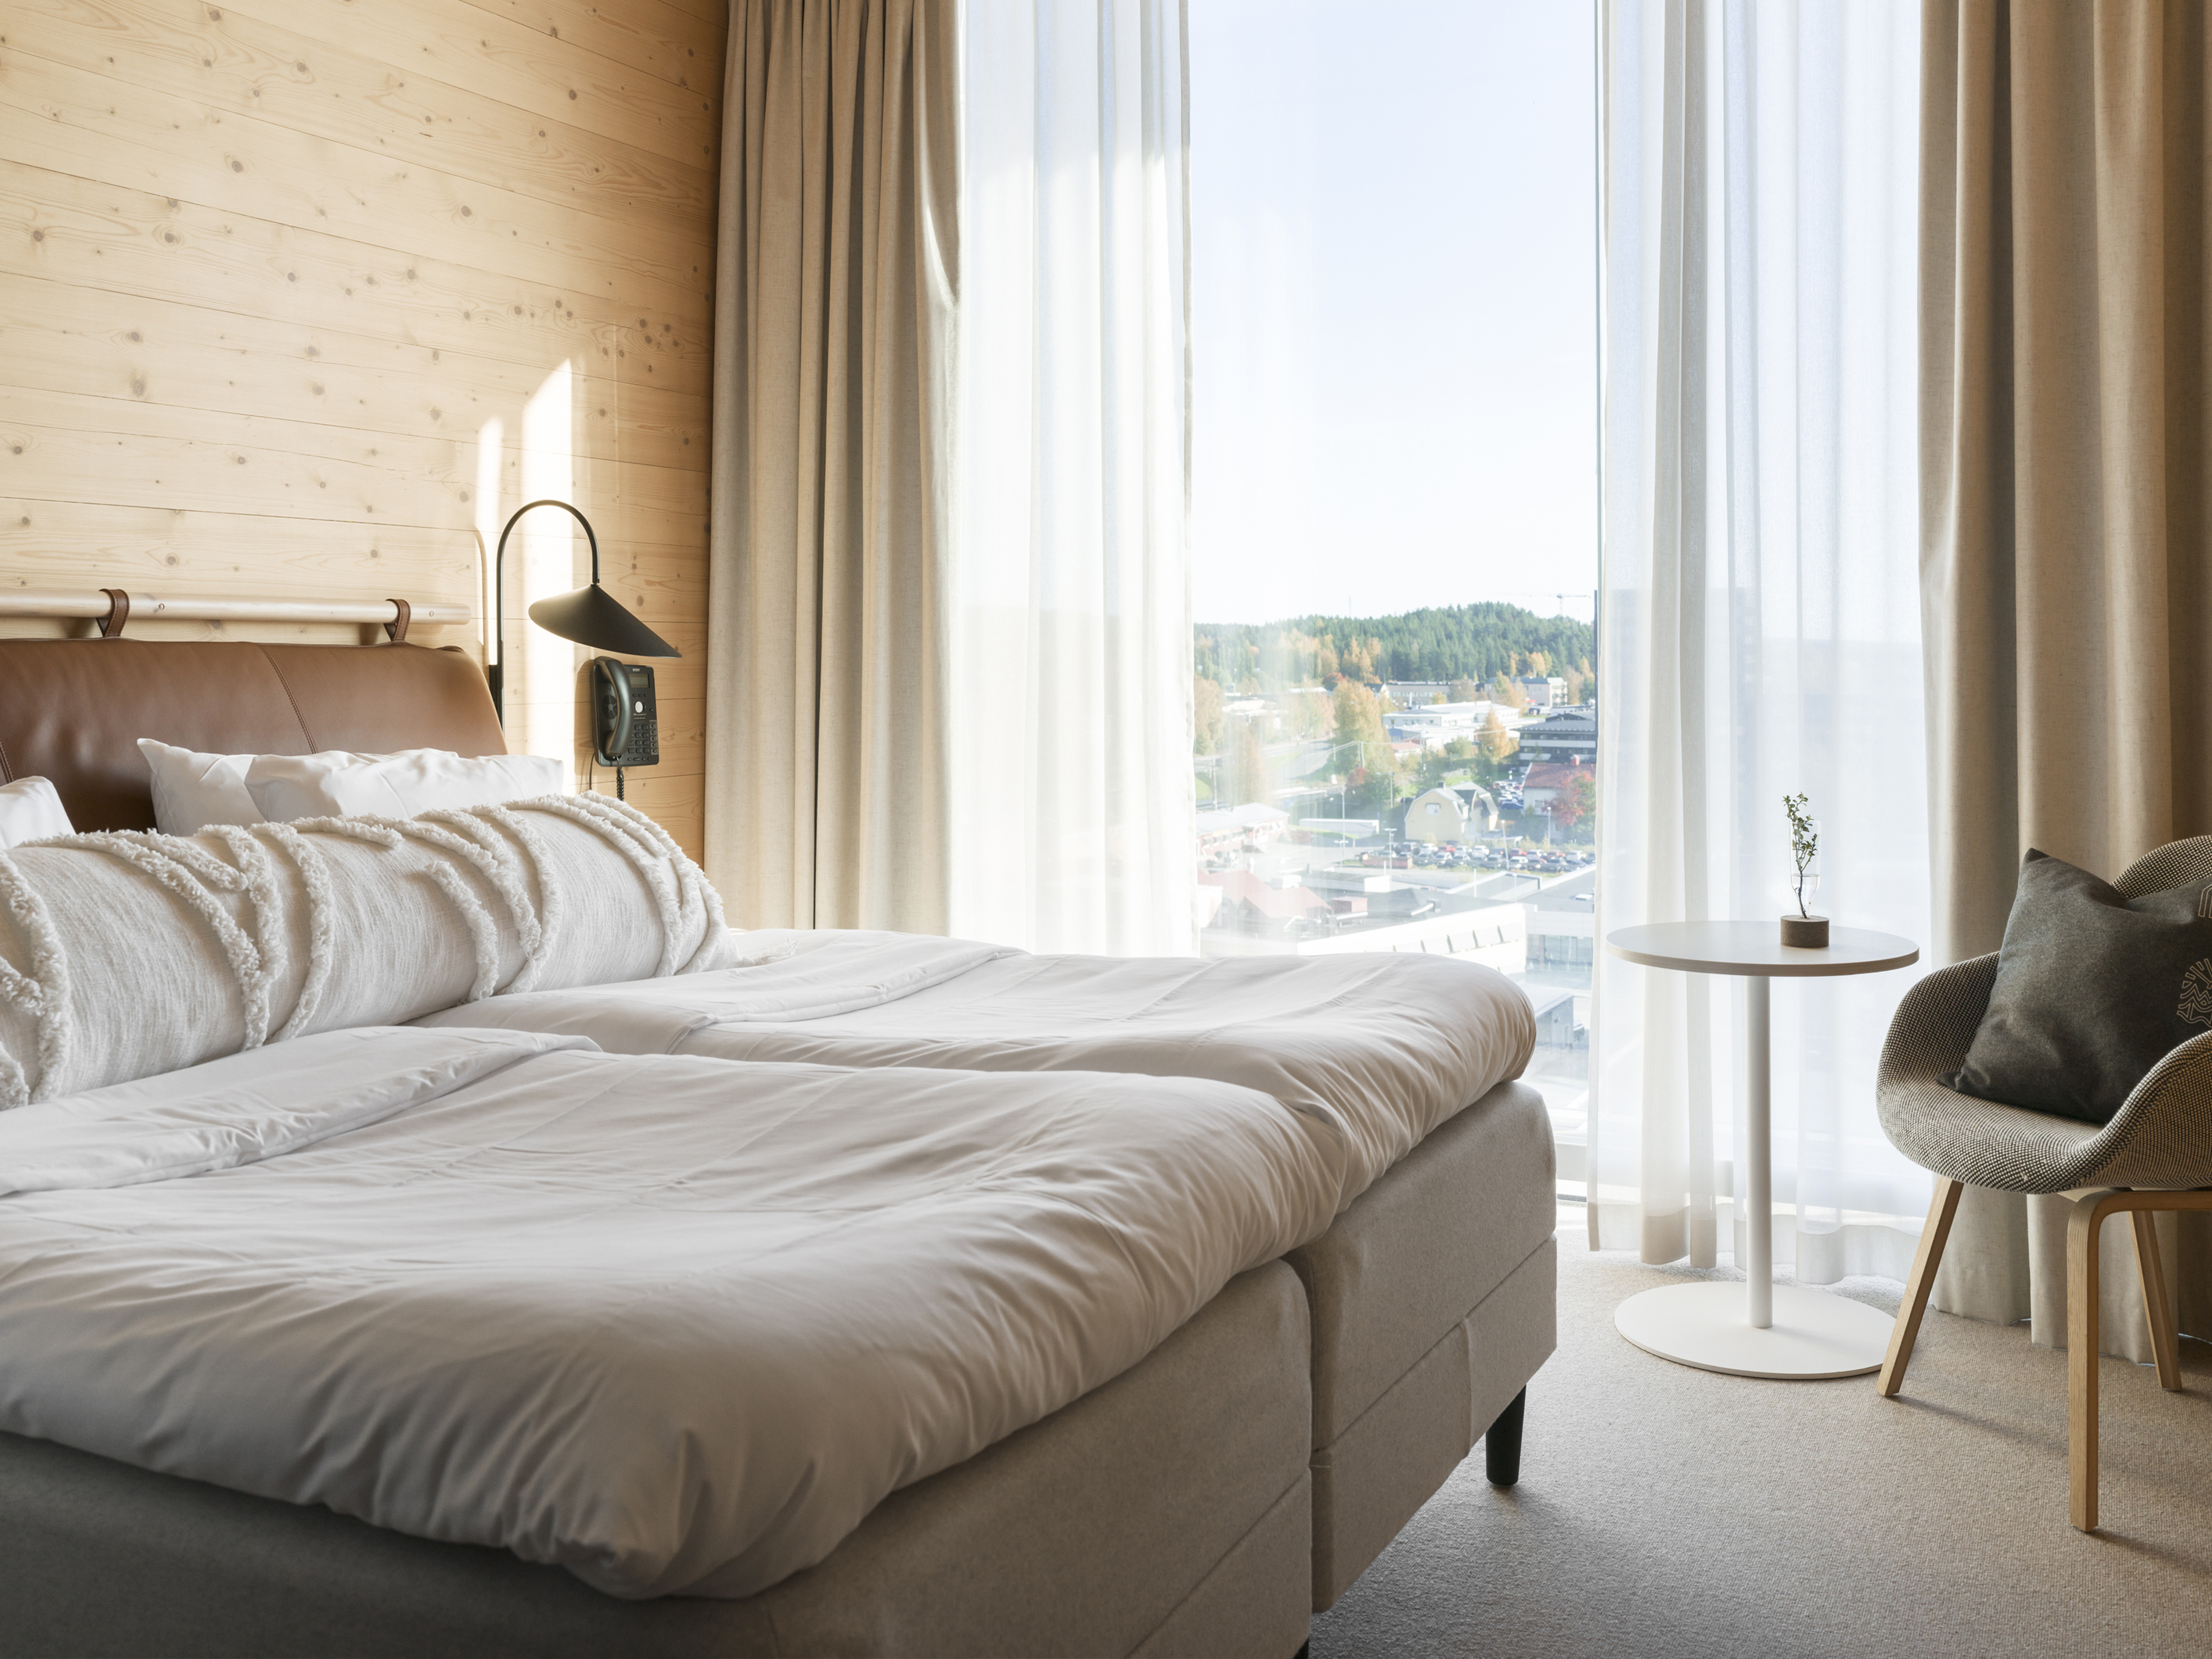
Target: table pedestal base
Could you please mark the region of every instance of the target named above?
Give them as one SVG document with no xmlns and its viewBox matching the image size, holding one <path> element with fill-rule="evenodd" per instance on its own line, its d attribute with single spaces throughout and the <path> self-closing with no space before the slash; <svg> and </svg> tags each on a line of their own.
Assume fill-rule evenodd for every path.
<svg viewBox="0 0 2212 1659">
<path fill-rule="evenodd" d="M 1731 1375 L 1777 1379 L 1811 1380 L 1848 1376 L 1877 1370 L 1883 1360 L 1894 1321 L 1864 1304 L 1816 1290 L 1779 1285 L 1772 1286 L 1772 1326 L 1761 1330 L 1748 1324 L 1748 1291 L 1742 1282 L 1699 1282 L 1653 1289 L 1628 1298 L 1616 1310 L 1616 1328 L 1629 1341 L 1650 1352 L 1686 1365 Z"/>
</svg>

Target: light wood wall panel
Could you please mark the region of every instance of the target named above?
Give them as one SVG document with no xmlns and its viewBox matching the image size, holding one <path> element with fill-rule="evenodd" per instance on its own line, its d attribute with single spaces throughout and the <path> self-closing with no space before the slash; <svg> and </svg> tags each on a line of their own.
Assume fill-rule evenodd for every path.
<svg viewBox="0 0 2212 1659">
<path fill-rule="evenodd" d="M 663 764 L 629 776 L 629 794 L 696 853 L 700 843 L 712 252 L 726 0 L 10 0 L 0 12 L 0 585 L 246 596 L 484 602 L 489 543 L 513 507 L 557 480 L 595 523 L 609 587 L 685 653 L 659 667 Z M 585 579 L 585 543 L 550 510 L 525 521 L 539 554 L 526 592 L 520 530 L 507 557 L 511 745 L 567 756 L 592 782 L 579 708 L 565 690 L 586 657 L 523 621 L 527 600 Z M 349 629 L 132 623 L 132 633 L 342 640 Z M 477 629 L 433 629 L 417 637 L 483 652 Z M 0 623 L 13 631 L 58 632 L 83 624 Z M 538 672 L 520 696 L 525 652 Z"/>
</svg>

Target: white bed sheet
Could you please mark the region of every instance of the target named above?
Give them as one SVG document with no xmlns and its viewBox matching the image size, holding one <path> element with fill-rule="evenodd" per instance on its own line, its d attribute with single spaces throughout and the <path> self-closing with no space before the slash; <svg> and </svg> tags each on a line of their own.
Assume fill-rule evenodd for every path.
<svg viewBox="0 0 2212 1659">
<path fill-rule="evenodd" d="M 0 1117 L 0 1428 L 434 1538 L 507 1547 L 619 1595 L 750 1594 L 823 1557 L 882 1498 L 1037 1420 L 1141 1359 L 1236 1273 L 1279 1256 L 1328 1225 L 1342 1177 L 1337 1146 L 1268 1097 L 1217 1083 L 1095 1075 L 994 1076 L 602 1054 L 579 1040 L 504 1032 L 368 1028 L 310 1037 Z"/>
<path fill-rule="evenodd" d="M 998 1073 L 1083 1070 L 1214 1079 L 1258 1090 L 1330 1127 L 1346 1147 L 1345 1206 L 1443 1121 L 1527 1066 L 1534 1042 L 1534 1012 L 1521 988 L 1495 969 L 1448 957 L 1397 952 L 1220 959 L 1038 956 L 966 941 L 873 932 L 761 930 L 737 935 L 738 966 L 683 977 L 510 995 L 423 1018 L 419 1025 L 474 1024 L 587 1036 L 605 1050 L 872 1066 L 940 1066 Z"/>
</svg>

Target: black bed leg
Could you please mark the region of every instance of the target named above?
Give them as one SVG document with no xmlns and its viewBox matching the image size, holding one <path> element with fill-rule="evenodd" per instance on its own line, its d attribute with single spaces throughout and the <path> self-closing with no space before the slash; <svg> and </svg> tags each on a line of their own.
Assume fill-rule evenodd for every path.
<svg viewBox="0 0 2212 1659">
<path fill-rule="evenodd" d="M 1503 1488 L 1516 1486 L 1519 1477 L 1523 1424 L 1527 1396 L 1525 1386 L 1491 1425 L 1485 1436 L 1487 1480 L 1492 1486 Z"/>
</svg>

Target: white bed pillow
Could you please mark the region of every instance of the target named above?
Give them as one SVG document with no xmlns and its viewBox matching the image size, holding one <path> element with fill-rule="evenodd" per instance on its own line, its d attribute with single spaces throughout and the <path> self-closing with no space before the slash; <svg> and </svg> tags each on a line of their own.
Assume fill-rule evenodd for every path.
<svg viewBox="0 0 2212 1659">
<path fill-rule="evenodd" d="M 51 781 L 35 775 L 0 786 L 0 848 L 11 848 L 30 841 L 73 833 L 74 829 Z"/>
<path fill-rule="evenodd" d="M 156 827 L 165 835 L 190 836 L 210 825 L 249 824 L 265 821 L 246 788 L 244 774 L 253 756 L 202 753 L 142 738 L 137 742 L 149 767 Z"/>
<path fill-rule="evenodd" d="M 188 836 L 210 825 L 286 822 L 330 816 L 416 816 L 424 811 L 493 805 L 559 792 L 562 781 L 561 763 L 549 757 L 511 755 L 464 758 L 451 751 L 422 749 L 384 755 L 328 750 L 305 756 L 202 753 L 143 738 L 137 743 L 151 769 L 156 825 L 163 834 Z"/>
<path fill-rule="evenodd" d="M 451 751 L 420 749 L 380 756 L 331 751 L 301 757 L 268 755 L 252 757 L 243 782 L 262 820 L 284 822 L 328 816 L 414 817 L 426 811 L 493 805 L 559 793 L 563 781 L 561 763 L 547 757 L 514 754 L 465 758 Z"/>
</svg>

